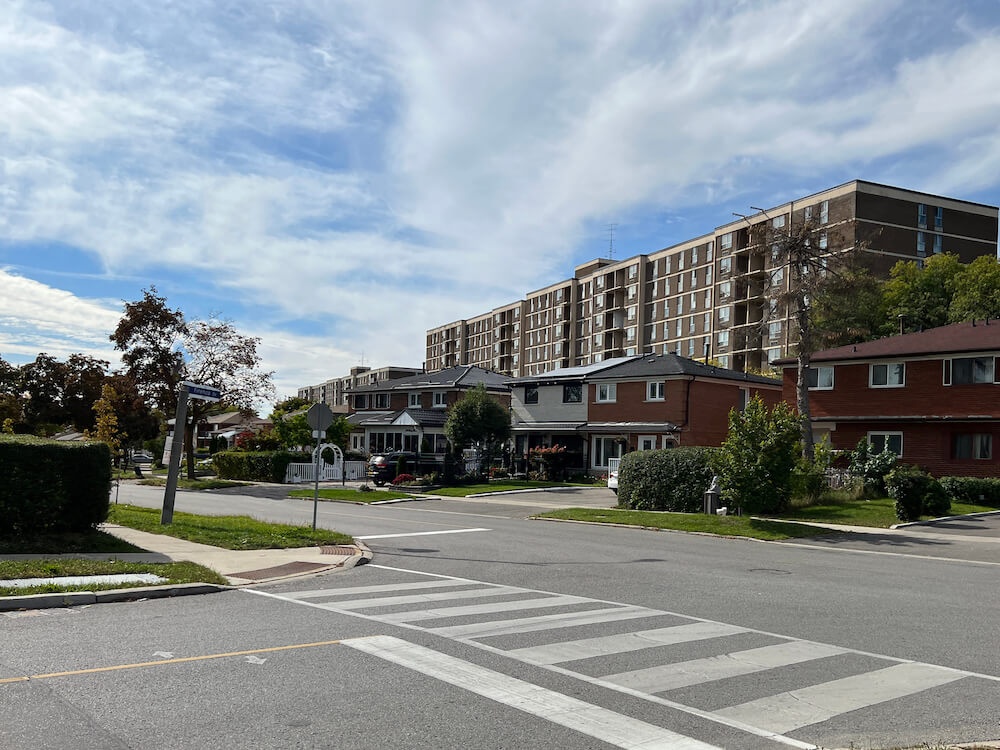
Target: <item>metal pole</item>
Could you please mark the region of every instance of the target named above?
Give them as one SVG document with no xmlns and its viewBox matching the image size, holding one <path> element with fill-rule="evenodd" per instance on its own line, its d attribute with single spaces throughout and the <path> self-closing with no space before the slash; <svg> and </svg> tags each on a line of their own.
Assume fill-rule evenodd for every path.
<svg viewBox="0 0 1000 750">
<path fill-rule="evenodd" d="M 314 464 L 314 504 L 312 528 L 315 532 L 317 524 L 318 502 L 319 465 L 320 453 L 320 443 L 323 430 L 316 430 L 317 437 L 316 450 Z"/>
<path fill-rule="evenodd" d="M 183 452 L 184 438 L 186 426 L 186 417 L 188 398 L 188 390 L 186 386 L 182 385 L 179 392 L 175 421 L 174 433 L 171 443 L 171 450 L 167 481 L 164 496 L 161 518 L 161 525 L 167 525 L 172 523 L 176 490 L 178 481 L 180 466 L 180 459 Z"/>
</svg>

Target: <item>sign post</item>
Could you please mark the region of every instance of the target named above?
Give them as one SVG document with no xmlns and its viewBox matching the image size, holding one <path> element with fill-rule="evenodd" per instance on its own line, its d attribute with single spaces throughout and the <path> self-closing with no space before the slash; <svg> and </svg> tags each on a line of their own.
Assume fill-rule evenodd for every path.
<svg viewBox="0 0 1000 750">
<path fill-rule="evenodd" d="M 307 423 L 313 428 L 313 434 L 317 440 L 314 461 L 314 503 L 312 528 L 315 532 L 317 524 L 319 468 L 321 439 L 327 428 L 332 424 L 334 416 L 332 410 L 324 403 L 318 403 L 312 405 L 308 410 L 306 416 Z"/>
<path fill-rule="evenodd" d="M 185 382 L 181 382 L 175 418 L 174 433 L 172 437 L 167 479 L 161 515 L 161 525 L 172 524 L 177 484 L 179 476 L 181 456 L 183 452 L 187 406 L 189 397 L 209 401 L 220 401 L 221 393 L 217 388 Z M 189 455 L 188 460 L 193 461 L 194 457 Z"/>
</svg>

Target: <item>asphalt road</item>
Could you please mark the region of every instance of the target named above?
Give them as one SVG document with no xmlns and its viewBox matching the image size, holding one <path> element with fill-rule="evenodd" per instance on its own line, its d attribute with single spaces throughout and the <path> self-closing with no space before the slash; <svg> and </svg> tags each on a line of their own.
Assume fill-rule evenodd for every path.
<svg viewBox="0 0 1000 750">
<path fill-rule="evenodd" d="M 1000 521 L 974 521 L 970 542 L 959 528 L 918 527 L 891 545 L 872 539 L 809 540 L 778 544 L 523 519 L 538 507 L 614 503 L 605 489 L 478 500 L 441 500 L 378 506 L 320 504 L 320 523 L 367 539 L 375 564 L 345 572 L 210 596 L 120 604 L 1 617 L 0 679 L 41 676 L 0 684 L 0 747 L 358 747 L 497 748 L 898 746 L 918 743 L 986 741 L 1000 737 L 1000 604 L 995 560 L 989 560 Z M 311 502 L 179 492 L 176 509 L 219 513 L 241 512 L 275 520 L 311 521 Z M 157 505 L 162 489 L 133 487 L 123 497 L 140 504 Z"/>
</svg>

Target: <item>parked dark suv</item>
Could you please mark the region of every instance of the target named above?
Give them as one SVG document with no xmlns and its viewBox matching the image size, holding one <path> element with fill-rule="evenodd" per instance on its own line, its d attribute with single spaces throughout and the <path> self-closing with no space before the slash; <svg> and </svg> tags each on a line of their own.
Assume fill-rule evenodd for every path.
<svg viewBox="0 0 1000 750">
<path fill-rule="evenodd" d="M 376 486 L 381 486 L 394 480 L 397 474 L 397 467 L 400 458 L 406 458 L 407 472 L 413 474 L 417 473 L 418 456 L 414 453 L 410 452 L 397 451 L 389 453 L 372 456 L 368 462 L 367 474 Z"/>
</svg>

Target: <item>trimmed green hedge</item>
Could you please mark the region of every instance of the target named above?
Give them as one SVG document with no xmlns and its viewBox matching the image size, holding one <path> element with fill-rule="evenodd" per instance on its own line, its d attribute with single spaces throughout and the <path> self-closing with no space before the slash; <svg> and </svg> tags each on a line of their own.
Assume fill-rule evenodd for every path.
<svg viewBox="0 0 1000 750">
<path fill-rule="evenodd" d="M 223 479 L 280 483 L 284 481 L 287 466 L 291 463 L 312 463 L 312 456 L 309 452 L 271 451 L 252 452 L 236 451 L 221 451 L 212 457 L 218 478 Z"/>
<path fill-rule="evenodd" d="M 885 476 L 885 483 L 888 494 L 895 500 L 895 512 L 898 519 L 903 522 L 918 521 L 923 514 L 938 517 L 946 515 L 950 509 L 950 497 L 942 485 L 929 474 L 915 467 L 904 465 L 898 465 Z"/>
<path fill-rule="evenodd" d="M 107 518 L 111 483 L 111 455 L 107 444 L 96 442 L 63 442 L 24 435 L 0 435 L 0 536 L 31 535 L 41 533 L 89 530 Z"/>
<path fill-rule="evenodd" d="M 951 498 L 956 502 L 1000 508 L 1000 479 L 955 476 L 941 477 L 939 482 Z"/>
<path fill-rule="evenodd" d="M 713 479 L 712 459 L 717 449 L 700 447 L 677 447 L 679 448 L 628 453 L 622 457 L 619 472 L 619 506 L 640 510 L 683 512 L 701 512 L 703 505 L 703 496 Z"/>
</svg>

